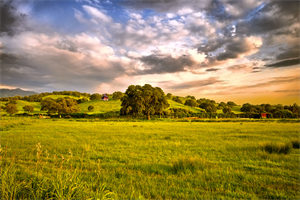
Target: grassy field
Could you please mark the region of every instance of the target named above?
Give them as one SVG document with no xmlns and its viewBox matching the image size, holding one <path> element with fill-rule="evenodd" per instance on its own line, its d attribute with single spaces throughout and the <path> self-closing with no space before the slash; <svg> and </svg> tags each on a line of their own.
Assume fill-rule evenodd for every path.
<svg viewBox="0 0 300 200">
<path fill-rule="evenodd" d="M 37 119 L 29 118 L 1 118 L 0 142 L 1 146 L 0 165 L 1 180 L 0 199 L 20 198 L 37 199 L 91 199 L 160 199 L 239 198 L 255 198 L 272 199 L 276 198 L 299 199 L 300 183 L 299 157 L 300 153 L 296 143 L 292 149 L 291 142 L 299 141 L 300 124 L 289 122 L 270 122 L 266 121 L 256 122 L 179 122 L 157 121 L 129 122 L 64 119 Z M 288 147 L 287 151 L 276 151 L 276 147 L 281 147 L 280 145 Z"/>
<path fill-rule="evenodd" d="M 93 114 L 98 113 L 115 112 L 120 111 L 121 107 L 121 101 L 119 100 L 111 100 L 107 101 L 97 100 L 93 100 L 95 101 L 90 101 L 79 104 L 80 110 L 80 112 L 85 113 Z M 94 110 L 90 112 L 89 113 L 88 108 L 90 105 L 94 106 Z"/>
<path fill-rule="evenodd" d="M 184 109 L 190 111 L 194 113 L 205 112 L 205 110 L 201 108 L 197 107 L 193 107 L 187 106 L 183 104 L 176 102 L 172 100 L 168 100 L 168 102 L 170 105 L 169 109 L 170 108 L 179 108 Z"/>
<path fill-rule="evenodd" d="M 111 100 L 107 101 L 97 100 L 93 100 L 78 104 L 80 111 L 78 112 L 82 113 L 95 114 L 99 113 L 116 112 L 120 111 L 121 107 L 121 101 L 119 100 Z M 31 102 L 20 100 L 16 100 L 17 104 L 18 114 L 24 113 L 23 106 L 28 105 L 34 106 L 34 110 L 33 114 L 41 113 L 45 114 L 47 112 L 45 111 L 40 111 L 41 106 L 39 102 Z M 205 110 L 201 108 L 197 107 L 192 107 L 181 104 L 176 102 L 172 100 L 168 100 L 169 105 L 171 106 L 167 109 L 172 108 L 179 108 L 187 110 L 192 112 L 195 113 L 205 112 Z M 68 97 L 76 99 L 80 99 L 77 97 L 75 97 L 67 95 L 49 95 L 42 98 L 47 98 L 49 97 L 54 99 Z M 89 113 L 88 108 L 90 105 L 94 106 L 94 110 L 90 112 Z M 7 102 L 8 101 L 0 101 L 0 106 L 4 106 Z M 237 107 L 232 111 L 236 113 L 240 113 L 242 112 L 238 112 L 239 108 L 240 107 Z M 4 110 L 1 110 L 0 113 L 2 115 L 7 114 Z M 222 110 L 219 110 L 218 113 L 222 113 Z"/>
</svg>

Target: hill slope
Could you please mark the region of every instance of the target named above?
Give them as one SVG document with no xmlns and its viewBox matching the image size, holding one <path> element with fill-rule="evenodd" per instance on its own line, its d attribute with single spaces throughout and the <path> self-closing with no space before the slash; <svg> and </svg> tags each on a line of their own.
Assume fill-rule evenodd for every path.
<svg viewBox="0 0 300 200">
<path fill-rule="evenodd" d="M 37 94 L 36 92 L 30 91 L 26 91 L 19 88 L 15 89 L 0 89 L 0 97 L 6 97 L 21 96 L 27 96 L 35 94 Z"/>
</svg>

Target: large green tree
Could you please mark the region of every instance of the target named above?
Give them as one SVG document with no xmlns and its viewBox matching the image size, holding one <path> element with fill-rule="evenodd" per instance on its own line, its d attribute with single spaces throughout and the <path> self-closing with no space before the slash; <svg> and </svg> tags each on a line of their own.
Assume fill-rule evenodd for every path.
<svg viewBox="0 0 300 200">
<path fill-rule="evenodd" d="M 45 98 L 41 103 L 41 110 L 45 110 L 46 111 L 50 114 L 58 113 L 59 114 L 74 113 L 80 110 L 77 104 L 77 101 L 71 98 L 60 98 L 55 100 L 51 98 Z"/>
<path fill-rule="evenodd" d="M 34 111 L 34 107 L 30 105 L 25 105 L 23 108 L 24 111 L 29 113 Z"/>
<path fill-rule="evenodd" d="M 169 105 L 167 101 L 166 97 L 162 89 L 158 87 L 155 87 L 155 88 L 148 84 L 143 85 L 145 86 L 134 85 L 130 85 L 126 91 L 124 97 L 120 100 L 122 100 L 121 108 L 120 113 L 121 111 L 121 115 L 131 115 L 136 116 L 143 115 L 147 116 L 147 119 L 150 120 L 150 116 L 154 114 L 158 114 L 161 115 L 164 109 L 166 109 Z"/>
<path fill-rule="evenodd" d="M 5 107 L 3 108 L 5 109 L 7 113 L 12 114 L 10 115 L 17 113 L 18 111 L 17 106 L 16 108 L 16 104 L 11 103 L 7 103 Z"/>
</svg>

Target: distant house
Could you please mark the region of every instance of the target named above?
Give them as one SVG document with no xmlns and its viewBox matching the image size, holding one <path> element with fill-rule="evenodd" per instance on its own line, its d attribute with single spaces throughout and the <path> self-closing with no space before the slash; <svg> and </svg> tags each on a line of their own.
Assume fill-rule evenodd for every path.
<svg viewBox="0 0 300 200">
<path fill-rule="evenodd" d="M 109 99 L 109 98 L 107 94 L 103 94 L 102 99 L 104 101 L 108 101 Z"/>
<path fill-rule="evenodd" d="M 261 116 L 259 117 L 264 118 L 270 118 L 270 114 L 268 113 L 261 113 Z"/>
</svg>

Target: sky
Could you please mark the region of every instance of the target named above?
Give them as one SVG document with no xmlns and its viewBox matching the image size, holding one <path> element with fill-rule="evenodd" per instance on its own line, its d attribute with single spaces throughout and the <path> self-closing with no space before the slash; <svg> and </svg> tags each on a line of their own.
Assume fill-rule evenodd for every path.
<svg viewBox="0 0 300 200">
<path fill-rule="evenodd" d="M 198 98 L 209 98 L 218 101 L 234 101 L 238 103 L 280 103 L 285 104 L 300 103 L 300 1 L 292 0 L 0 0 L 0 51 L 1 71 L 0 88 L 20 88 L 38 92 L 70 90 L 93 93 L 111 93 L 115 91 L 125 91 L 128 86 L 149 84 L 163 89 L 165 93 L 183 96 L 192 95 Z"/>
</svg>

